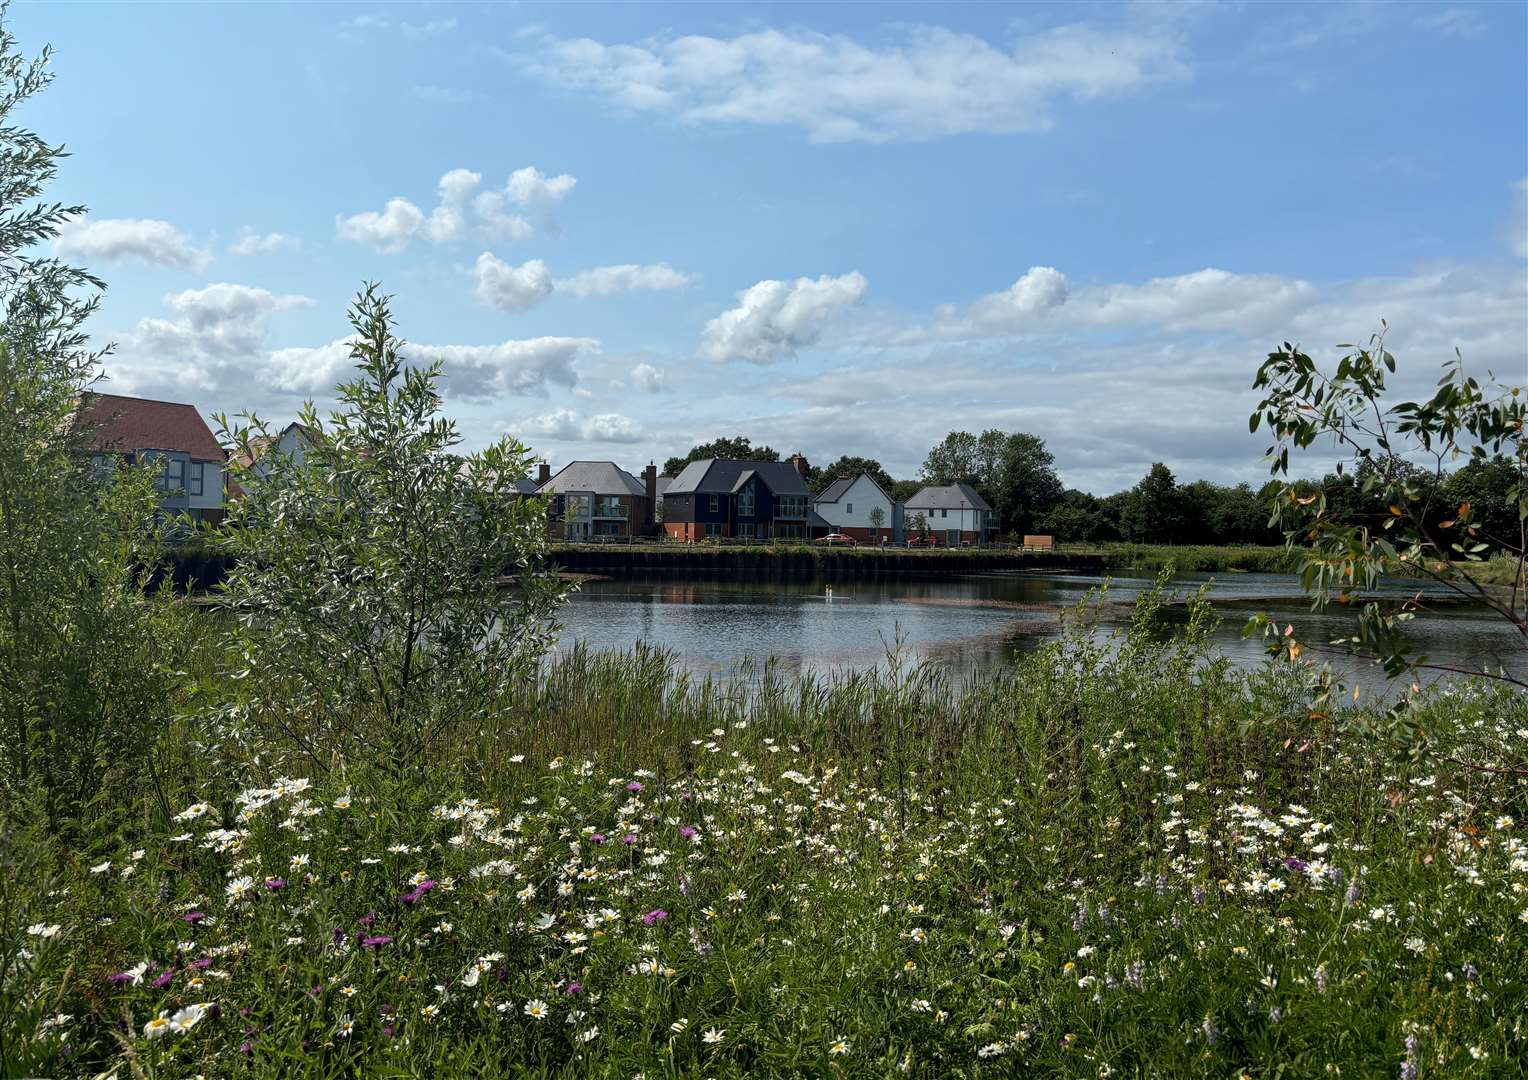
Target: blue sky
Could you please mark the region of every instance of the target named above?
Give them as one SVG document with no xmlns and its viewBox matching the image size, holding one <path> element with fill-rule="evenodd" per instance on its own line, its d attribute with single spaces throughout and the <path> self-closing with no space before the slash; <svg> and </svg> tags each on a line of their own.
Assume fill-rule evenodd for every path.
<svg viewBox="0 0 1528 1080">
<path fill-rule="evenodd" d="M 1261 444 L 1246 435 L 1250 377 L 1262 355 L 1286 338 L 1318 350 L 1369 335 L 1387 318 L 1406 386 L 1426 387 L 1457 345 L 1473 367 L 1527 376 L 1528 8 L 1518 4 L 736 5 L 85 5 L 16 6 L 10 20 L 24 48 L 55 45 L 57 83 L 26 110 L 25 122 L 73 150 L 55 191 L 92 209 L 58 244 L 110 283 L 94 332 L 118 345 L 106 367 L 114 389 L 283 419 L 345 374 L 345 305 L 363 278 L 384 282 L 418 358 L 444 361 L 448 404 L 472 446 L 511 432 L 551 459 L 612 458 L 633 469 L 718 435 L 737 433 L 818 460 L 863 453 L 910 477 L 931 443 L 953 428 L 1031 430 L 1051 444 L 1066 483 L 1102 492 L 1126 486 L 1161 459 L 1183 478 L 1256 479 Z"/>
</svg>

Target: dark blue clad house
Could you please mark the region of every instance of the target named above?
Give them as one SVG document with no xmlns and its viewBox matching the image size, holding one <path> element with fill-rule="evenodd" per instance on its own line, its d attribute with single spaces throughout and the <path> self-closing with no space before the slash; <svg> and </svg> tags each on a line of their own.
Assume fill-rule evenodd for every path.
<svg viewBox="0 0 1528 1080">
<path fill-rule="evenodd" d="M 669 537 L 693 541 L 709 537 L 806 538 L 813 494 L 806 481 L 808 462 L 798 454 L 785 462 L 719 459 L 706 459 L 689 463 L 666 489 L 663 498 L 663 525 Z"/>
</svg>

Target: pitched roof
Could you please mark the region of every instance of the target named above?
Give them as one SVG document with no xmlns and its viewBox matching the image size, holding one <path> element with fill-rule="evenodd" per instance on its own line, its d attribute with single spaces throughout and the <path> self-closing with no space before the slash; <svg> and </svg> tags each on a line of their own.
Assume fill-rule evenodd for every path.
<svg viewBox="0 0 1528 1080">
<path fill-rule="evenodd" d="M 565 466 L 537 489 L 541 493 L 588 492 L 599 495 L 645 495 L 645 487 L 637 478 L 609 461 L 574 461 Z"/>
<path fill-rule="evenodd" d="M 857 478 L 853 477 L 839 477 L 813 499 L 815 503 L 835 503 L 850 489 Z"/>
<path fill-rule="evenodd" d="M 656 493 L 660 498 L 665 494 L 674 480 L 674 477 L 662 476 L 656 477 Z"/>
<path fill-rule="evenodd" d="M 971 486 L 962 482 L 953 485 L 927 486 L 919 490 L 905 505 L 910 509 L 932 508 L 939 509 L 973 509 L 991 512 L 992 508 Z"/>
<path fill-rule="evenodd" d="M 201 414 L 192 405 L 110 394 L 88 392 L 82 397 L 79 421 L 92 429 L 90 446 L 93 450 L 126 452 L 150 449 L 179 451 L 201 460 L 224 461 L 224 453 Z"/>
<path fill-rule="evenodd" d="M 691 462 L 675 477 L 665 494 L 720 493 L 731 493 L 747 480 L 744 473 L 758 476 L 775 495 L 812 495 L 809 488 L 792 463 L 726 459 L 703 459 Z"/>
</svg>

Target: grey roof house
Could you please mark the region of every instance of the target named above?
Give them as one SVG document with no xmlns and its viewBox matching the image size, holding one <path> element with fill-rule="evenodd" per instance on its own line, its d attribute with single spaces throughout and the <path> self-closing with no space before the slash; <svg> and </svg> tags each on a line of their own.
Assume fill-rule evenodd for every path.
<svg viewBox="0 0 1528 1080">
<path fill-rule="evenodd" d="M 939 542 L 951 546 L 985 543 L 997 526 L 991 506 L 969 484 L 958 483 L 947 485 L 925 486 L 905 503 L 905 520 L 911 532 L 920 514 L 930 534 Z"/>
</svg>

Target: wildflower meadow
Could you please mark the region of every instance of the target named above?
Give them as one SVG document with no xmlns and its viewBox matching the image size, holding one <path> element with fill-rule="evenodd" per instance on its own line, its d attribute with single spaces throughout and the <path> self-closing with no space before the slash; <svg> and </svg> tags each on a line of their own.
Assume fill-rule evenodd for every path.
<svg viewBox="0 0 1528 1080">
<path fill-rule="evenodd" d="M 1508 1076 L 1521 1074 L 1528 981 L 1528 849 L 1523 776 L 1500 768 L 1528 736 L 1528 708 L 1520 696 L 1478 687 L 1439 692 L 1426 709 L 1446 765 L 1413 766 L 1308 720 L 1290 680 L 1205 661 L 1190 627 L 1166 643 L 1142 626 L 1107 644 L 1079 632 L 999 679 L 962 687 L 929 667 L 811 682 L 759 672 L 742 684 L 688 680 L 658 655 L 568 656 L 428 773 L 400 779 L 380 770 L 288 776 L 277 761 L 251 758 L 227 775 L 204 771 L 219 752 L 188 726 L 173 816 L 50 866 L 41 837 L 6 836 L 4 1060 L 40 1075 L 367 1076 Z"/>
</svg>

